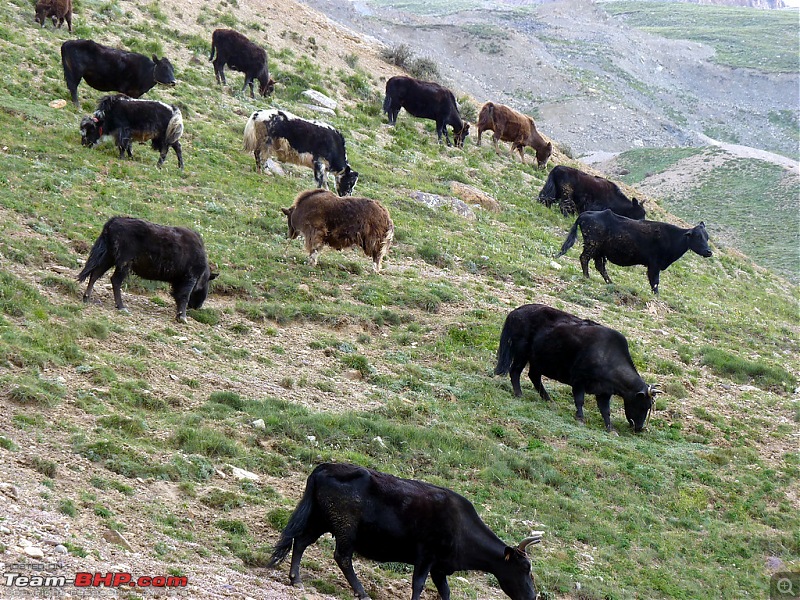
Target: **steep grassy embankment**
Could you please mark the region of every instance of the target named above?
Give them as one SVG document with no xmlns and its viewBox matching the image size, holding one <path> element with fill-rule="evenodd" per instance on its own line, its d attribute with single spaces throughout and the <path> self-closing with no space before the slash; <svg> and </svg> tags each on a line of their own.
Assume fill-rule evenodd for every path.
<svg viewBox="0 0 800 600">
<path fill-rule="evenodd" d="M 764 596 L 769 585 L 768 557 L 798 566 L 798 372 L 798 289 L 739 255 L 717 250 L 711 260 L 688 254 L 661 276 L 661 297 L 651 297 L 643 269 L 609 267 L 614 285 L 582 279 L 576 250 L 556 263 L 553 258 L 572 222 L 535 202 L 545 174 L 469 142 L 464 151 L 437 146 L 432 126 L 401 114 L 396 128 L 387 128 L 379 112 L 384 75 L 369 48 L 298 7 L 266 1 L 256 6 L 85 1 L 76 6 L 76 35 L 171 57 L 181 84 L 147 94 L 179 105 L 184 114 L 186 170 L 179 172 L 173 154 L 159 171 L 153 150 L 137 145 L 133 161 L 119 161 L 112 145 L 80 148 L 78 122 L 101 94 L 81 85 L 82 110 L 49 108 L 50 100 L 66 97 L 57 50 L 66 32 L 34 28 L 29 3 L 15 0 L 0 8 L 0 47 L 7 65 L 0 94 L 1 152 L 0 219 L 0 480 L 21 490 L 0 522 L 12 532 L 0 540 L 5 563 L 21 561 L 22 540 L 54 536 L 67 543 L 67 570 L 109 570 L 120 563 L 189 577 L 193 597 L 300 597 L 282 586 L 287 572 L 262 569 L 266 555 L 300 495 L 304 477 L 321 460 L 351 461 L 452 487 L 471 499 L 489 525 L 510 543 L 543 528 L 546 542 L 532 554 L 537 584 L 550 598 L 704 598 Z M 289 168 L 286 178 L 257 175 L 240 144 L 245 119 L 254 108 L 278 105 L 308 116 L 298 93 L 309 86 L 336 97 L 342 104 L 332 122 L 346 135 L 350 163 L 362 174 L 356 192 L 381 200 L 392 213 L 397 235 L 381 276 L 372 275 L 368 259 L 354 252 L 325 252 L 316 268 L 306 265 L 301 242 L 285 240 L 285 219 L 278 209 L 313 182 L 310 170 Z M 594 406 L 587 406 L 588 425 L 576 425 L 569 388 L 547 381 L 555 401 L 546 404 L 528 387 L 515 399 L 506 380 L 491 377 L 499 331 L 507 311 L 525 302 L 544 302 L 614 326 L 627 336 L 639 372 L 665 390 L 646 433 L 630 434 L 617 397 L 611 405 L 619 437 L 608 435 Z M 131 279 L 124 293 L 131 315 L 115 313 L 108 289 L 97 285 L 101 305 L 83 306 L 74 277 L 105 220 L 118 213 L 197 228 L 219 275 L 207 304 L 185 326 L 173 323 L 174 307 L 163 285 Z M 231 25 L 270 47 L 272 71 L 280 86 L 268 103 L 215 87 L 207 55 L 211 30 Z M 477 186 L 501 201 L 502 213 L 477 210 L 474 222 L 424 207 L 409 198 L 411 190 L 448 194 L 451 180 Z M 305 556 L 306 587 L 343 598 L 350 596 L 326 539 Z M 408 598 L 409 569 L 402 565 L 359 565 L 373 599 Z M 500 597 L 492 578 L 473 573 L 451 580 L 454 598 Z M 123 554 L 101 539 L 106 526 L 132 537 L 133 552 Z M 259 481 L 236 481 L 230 465 L 257 473 Z M 235 90 L 242 75 L 229 74 Z M 670 218 L 653 205 L 654 217 Z"/>
</svg>

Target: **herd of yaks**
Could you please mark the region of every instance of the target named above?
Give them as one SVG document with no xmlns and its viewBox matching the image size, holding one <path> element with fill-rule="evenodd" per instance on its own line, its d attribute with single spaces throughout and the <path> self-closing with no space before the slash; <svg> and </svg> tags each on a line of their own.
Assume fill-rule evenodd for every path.
<svg viewBox="0 0 800 600">
<path fill-rule="evenodd" d="M 404 479 L 355 465 L 329 463 L 318 466 L 308 478 L 305 492 L 275 548 L 269 564 L 274 567 L 291 552 L 290 582 L 300 586 L 300 561 L 305 548 L 330 531 L 336 539 L 335 559 L 358 599 L 369 599 L 351 564 L 354 552 L 374 560 L 412 563 L 412 600 L 418 600 L 429 575 L 443 600 L 451 596 L 446 576 L 460 570 L 479 570 L 494 574 L 501 588 L 512 600 L 535 600 L 537 594 L 525 548 L 541 541 L 542 532 L 535 532 L 516 546 L 507 546 L 486 526 L 468 500 L 451 490 L 420 481 Z M 660 390 L 644 382 L 633 365 L 626 338 L 616 330 L 544 305 L 528 304 L 511 311 L 503 325 L 494 373 L 510 374 L 514 395 L 521 395 L 520 376 L 526 365 L 531 382 L 543 399 L 550 399 L 540 379 L 544 376 L 572 386 L 577 419 L 583 423 L 584 395 L 594 394 L 607 429 L 611 432 L 610 399 L 613 394 L 623 397 L 626 418 L 636 433 L 644 428 Z M 373 260 L 376 273 L 393 239 L 394 227 L 387 210 L 372 199 L 351 197 L 359 174 L 347 163 L 344 136 L 329 124 L 303 119 L 283 110 L 254 111 L 244 129 L 245 150 L 252 151 L 259 171 L 268 156 L 313 168 L 318 189 L 301 192 L 291 207 L 282 209 L 288 221 L 290 239 L 302 234 L 313 265 L 324 244 L 338 249 L 359 245 Z M 702 256 L 711 256 L 704 224 L 688 229 L 646 220 L 643 204 L 627 198 L 614 183 L 563 165 L 552 169 L 538 199 L 548 206 L 558 202 L 564 214 L 579 214 L 558 256 L 574 245 L 579 227 L 585 238 L 580 260 L 586 278 L 590 259 L 607 282 L 606 260 L 619 265 L 646 264 L 652 291 L 658 293 L 659 273 L 690 249 Z M 61 50 L 64 75 L 74 103 L 78 106 L 77 87 L 82 79 L 97 90 L 122 92 L 101 98 L 94 113 L 81 121 L 82 144 L 93 147 L 104 136 L 114 137 L 122 159 L 134 141 L 149 141 L 160 152 L 159 167 L 172 147 L 183 168 L 180 140 L 184 125 L 178 107 L 137 99 L 158 83 L 175 85 L 174 71 L 170 61 L 107 47 L 90 40 L 65 41 Z M 201 308 L 216 273 L 211 272 L 200 234 L 187 228 L 164 226 L 129 217 L 112 217 L 106 223 L 77 279 L 89 281 L 83 299 L 90 302 L 94 283 L 114 266 L 111 279 L 116 308 L 124 309 L 120 287 L 129 272 L 171 284 L 179 321 L 186 321 L 186 308 Z M 455 146 L 462 146 L 469 131 L 451 91 L 435 83 L 400 76 L 388 79 L 383 107 L 393 125 L 401 107 L 414 116 L 435 120 L 438 137 L 450 144 L 447 126 L 452 126 Z M 246 73 L 243 91 L 257 80 L 263 97 L 274 91 L 264 50 L 234 30 L 214 30 L 211 57 L 217 82 L 225 84 L 224 66 Z M 477 125 L 477 144 L 485 130 L 493 130 L 496 150 L 498 141 L 509 141 L 525 162 L 524 147 L 533 147 L 539 167 L 544 168 L 554 148 L 536 129 L 533 119 L 503 105 L 487 102 L 481 109 Z M 72 0 L 38 0 L 35 20 L 44 26 L 45 18 L 72 26 Z M 338 197 L 326 190 L 326 170 L 335 174 Z"/>
</svg>

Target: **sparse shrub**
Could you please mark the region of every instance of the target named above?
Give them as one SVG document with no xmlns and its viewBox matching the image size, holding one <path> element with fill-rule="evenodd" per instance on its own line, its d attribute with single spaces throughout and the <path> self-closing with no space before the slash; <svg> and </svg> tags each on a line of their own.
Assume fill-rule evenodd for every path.
<svg viewBox="0 0 800 600">
<path fill-rule="evenodd" d="M 347 54 L 344 58 L 345 63 L 350 67 L 355 69 L 358 63 L 359 58 L 358 55 L 350 53 L 352 54 Z"/>
<path fill-rule="evenodd" d="M 209 401 L 226 405 L 236 410 L 242 410 L 244 407 L 244 400 L 237 393 L 229 391 L 218 391 L 216 392 L 212 392 L 209 396 Z"/>
<path fill-rule="evenodd" d="M 463 95 L 458 98 L 459 111 L 462 119 L 473 123 L 477 122 L 478 114 L 478 108 L 475 102 L 467 95 Z"/>
<path fill-rule="evenodd" d="M 213 488 L 199 500 L 205 505 L 215 509 L 226 511 L 244 506 L 245 502 L 244 498 L 238 493 L 217 488 Z"/>
<path fill-rule="evenodd" d="M 65 499 L 60 502 L 59 506 L 59 510 L 61 513 L 70 517 L 75 517 L 77 513 L 77 509 L 75 505 L 71 499 Z"/>
<path fill-rule="evenodd" d="M 288 523 L 292 511 L 284 508 L 277 508 L 268 512 L 266 516 L 268 522 L 275 530 L 283 530 Z"/>
<path fill-rule="evenodd" d="M 426 80 L 435 80 L 439 78 L 440 74 L 438 64 L 433 59 L 426 57 L 417 57 L 412 60 L 408 67 L 409 73 L 416 78 Z"/>
<path fill-rule="evenodd" d="M 352 369 L 358 370 L 365 378 L 372 374 L 374 370 L 365 356 L 356 354 L 347 354 L 341 358 L 341 362 L 346 366 Z"/>
<path fill-rule="evenodd" d="M 49 478 L 54 478 L 57 472 L 57 464 L 53 461 L 34 456 L 30 460 L 30 465 L 33 469 Z"/>
<path fill-rule="evenodd" d="M 16 451 L 18 448 L 16 444 L 9 438 L 0 434 L 0 448 L 12 451 Z"/>
<path fill-rule="evenodd" d="M 147 425 L 143 419 L 137 419 L 119 415 L 111 415 L 98 419 L 98 423 L 105 428 L 116 430 L 128 435 L 137 436 L 143 435 L 147 429 Z"/>
<path fill-rule="evenodd" d="M 248 529 L 245 523 L 239 520 L 220 519 L 214 523 L 217 527 L 231 534 L 242 536 L 248 534 Z"/>
<path fill-rule="evenodd" d="M 388 63 L 402 68 L 406 68 L 413 54 L 411 48 L 408 44 L 401 44 L 390 47 L 381 48 L 380 55 L 383 60 Z"/>
<path fill-rule="evenodd" d="M 176 446 L 187 452 L 201 455 L 213 458 L 224 456 L 230 457 L 239 455 L 239 449 L 235 442 L 227 437 L 222 433 L 216 430 L 204 427 L 197 428 L 185 426 L 179 429 L 174 435 L 173 440 Z"/>
</svg>

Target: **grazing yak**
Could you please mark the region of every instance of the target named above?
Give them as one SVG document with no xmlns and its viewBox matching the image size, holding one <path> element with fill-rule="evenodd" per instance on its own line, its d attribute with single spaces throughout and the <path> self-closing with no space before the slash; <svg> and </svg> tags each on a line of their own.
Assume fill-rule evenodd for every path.
<svg viewBox="0 0 800 600">
<path fill-rule="evenodd" d="M 552 143 L 546 140 L 538 132 L 532 118 L 522 114 L 504 105 L 486 102 L 480 110 L 477 126 L 477 145 L 480 146 L 482 133 L 487 130 L 493 131 L 493 142 L 496 153 L 498 149 L 498 141 L 511 141 L 510 152 L 513 156 L 514 149 L 518 151 L 524 164 L 525 160 L 524 148 L 527 146 L 535 149 L 538 167 L 544 169 L 553 151 Z"/>
<path fill-rule="evenodd" d="M 313 168 L 315 181 L 318 187 L 327 189 L 326 170 L 335 173 L 337 193 L 341 196 L 351 195 L 358 179 L 358 172 L 352 170 L 348 163 L 343 135 L 330 124 L 304 119 L 286 111 L 272 109 L 255 111 L 247 121 L 244 132 L 244 149 L 254 153 L 257 171 L 261 171 L 264 163 L 270 155 L 274 155 L 281 161 Z"/>
<path fill-rule="evenodd" d="M 300 563 L 305 549 L 328 531 L 335 537 L 334 558 L 358 600 L 370 599 L 353 568 L 352 557 L 356 554 L 381 562 L 398 562 L 413 565 L 411 600 L 419 600 L 429 575 L 442 600 L 450 600 L 450 591 L 447 576 L 456 571 L 477 570 L 493 574 L 504 593 L 513 600 L 535 600 L 537 596 L 526 548 L 541 541 L 542 532 L 535 532 L 516 546 L 508 546 L 484 523 L 470 501 L 451 490 L 421 481 L 405 479 L 352 464 L 325 463 L 317 466 L 308 478 L 303 496 L 282 533 L 268 564 L 275 567 L 292 551 L 289 575 L 291 585 L 302 586 Z"/>
<path fill-rule="evenodd" d="M 226 64 L 232 69 L 246 74 L 242 92 L 249 86 L 251 98 L 254 98 L 254 79 L 258 80 L 260 94 L 265 97 L 274 91 L 275 82 L 270 77 L 268 68 L 266 51 L 251 41 L 244 35 L 232 29 L 216 29 L 212 34 L 211 52 L 209 60 L 213 61 L 213 65 L 217 83 L 226 85 L 224 70 Z"/>
<path fill-rule="evenodd" d="M 134 98 L 140 97 L 158 83 L 172 86 L 176 85 L 173 66 L 166 57 L 159 59 L 153 54 L 152 60 L 144 55 L 101 45 L 91 40 L 67 40 L 61 46 L 62 62 L 65 80 L 75 106 L 79 106 L 77 88 L 82 78 L 92 88 L 102 91 L 117 91 Z"/>
<path fill-rule="evenodd" d="M 548 208 L 555 202 L 559 202 L 562 214 L 579 214 L 586 211 L 595 211 L 610 209 L 617 214 L 634 219 L 645 219 L 645 210 L 643 206 L 636 198 L 630 199 L 622 192 L 616 184 L 604 178 L 588 174 L 574 168 L 560 165 L 553 168 L 548 177 L 544 186 L 539 195 L 539 201 L 545 204 Z"/>
<path fill-rule="evenodd" d="M 648 279 L 654 294 L 658 294 L 660 271 L 664 270 L 690 250 L 703 257 L 713 256 L 708 244 L 708 235 L 703 222 L 692 228 L 684 229 L 671 224 L 645 220 L 639 221 L 620 216 L 608 209 L 602 211 L 586 212 L 580 215 L 573 225 L 557 257 L 563 256 L 576 243 L 578 227 L 583 234 L 584 248 L 579 258 L 585 278 L 589 278 L 588 263 L 592 258 L 596 268 L 606 282 L 611 283 L 605 267 L 607 261 L 620 266 L 643 265 L 647 267 Z"/>
<path fill-rule="evenodd" d="M 386 93 L 383 105 L 383 111 L 387 113 L 389 125 L 395 125 L 400 108 L 405 108 L 408 113 L 416 117 L 434 120 L 436 124 L 436 131 L 440 144 L 444 133 L 447 146 L 452 145 L 446 126 L 450 125 L 453 129 L 455 147 L 462 147 L 469 130 L 469 123 L 462 120 L 454 94 L 448 89 L 443 87 L 436 83 L 423 81 L 405 76 L 394 76 L 387 81 L 385 89 Z"/>
<path fill-rule="evenodd" d="M 610 399 L 613 394 L 622 396 L 626 418 L 637 433 L 643 429 L 659 390 L 646 384 L 637 372 L 630 355 L 627 341 L 621 333 L 592 321 L 540 304 L 528 304 L 511 311 L 507 317 L 502 330 L 497 356 L 496 375 L 509 373 L 515 396 L 521 396 L 520 377 L 525 365 L 529 365 L 528 376 L 543 400 L 551 401 L 540 377 L 544 376 L 571 386 L 576 408 L 576 420 L 584 422 L 583 407 L 585 394 L 594 394 L 608 432 L 613 431 L 610 416 Z"/>
<path fill-rule="evenodd" d="M 51 18 L 54 26 L 60 28 L 66 22 L 70 33 L 72 30 L 72 0 L 37 0 L 35 7 L 35 22 L 44 27 L 46 19 Z"/>
<path fill-rule="evenodd" d="M 294 239 L 299 235 L 303 235 L 310 263 L 316 265 L 320 253 L 325 245 L 337 250 L 348 248 L 353 246 L 360 247 L 368 257 L 372 258 L 374 272 L 380 272 L 383 260 L 387 253 L 394 236 L 394 225 L 387 210 L 380 203 L 367 198 L 350 196 L 341 198 L 326 190 L 315 189 L 302 192 L 298 195 L 290 208 L 281 208 L 282 212 L 287 216 L 289 239 Z"/>
<path fill-rule="evenodd" d="M 80 125 L 82 146 L 94 146 L 104 134 L 113 137 L 119 151 L 119 159 L 123 158 L 126 152 L 131 159 L 133 141 L 142 142 L 151 141 L 153 149 L 161 154 L 156 166 L 161 167 L 170 148 L 174 149 L 180 168 L 184 166 L 180 141 L 183 131 L 182 113 L 177 107 L 157 101 L 150 101 L 130 98 L 122 94 L 104 96 L 99 102 L 94 114 L 83 118 Z"/>
<path fill-rule="evenodd" d="M 187 322 L 186 308 L 197 309 L 201 308 L 208 294 L 209 282 L 219 275 L 210 271 L 203 242 L 199 234 L 191 229 L 158 225 L 144 220 L 127 217 L 112 217 L 105 224 L 100 235 L 95 242 L 83 269 L 76 278 L 82 283 L 88 276 L 89 282 L 83 297 L 84 302 L 90 302 L 95 282 L 111 268 L 116 267 L 111 279 L 116 308 L 120 310 L 126 310 L 122 300 L 121 286 L 130 271 L 147 280 L 165 281 L 171 283 L 171 294 L 177 305 L 176 321 Z"/>
</svg>

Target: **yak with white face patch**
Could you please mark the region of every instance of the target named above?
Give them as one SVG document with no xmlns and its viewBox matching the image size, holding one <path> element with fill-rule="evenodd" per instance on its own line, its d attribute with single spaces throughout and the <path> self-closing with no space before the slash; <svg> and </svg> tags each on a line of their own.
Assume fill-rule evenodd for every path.
<svg viewBox="0 0 800 600">
<path fill-rule="evenodd" d="M 244 149 L 254 153 L 257 172 L 261 171 L 268 156 L 274 156 L 281 161 L 313 168 L 315 181 L 319 188 L 327 188 L 326 171 L 331 171 L 336 176 L 336 190 L 339 196 L 351 195 L 359 174 L 350 167 L 347 160 L 344 137 L 338 130 L 326 123 L 304 119 L 286 111 L 272 109 L 253 112 L 244 129 Z"/>
</svg>

